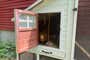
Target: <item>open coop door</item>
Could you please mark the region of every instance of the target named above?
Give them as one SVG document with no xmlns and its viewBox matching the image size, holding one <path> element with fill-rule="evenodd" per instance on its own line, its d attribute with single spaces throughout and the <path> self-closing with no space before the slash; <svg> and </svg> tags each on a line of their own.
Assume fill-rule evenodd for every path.
<svg viewBox="0 0 90 60">
<path fill-rule="evenodd" d="M 40 13 L 36 14 L 36 13 L 30 11 L 20 10 L 16 9 L 15 12 L 15 16 L 16 20 L 15 24 L 16 30 L 16 40 L 17 46 L 16 44 L 17 48 L 17 53 L 20 54 L 25 53 L 27 55 L 25 52 L 27 52 L 31 54 L 31 53 L 35 53 L 36 56 L 37 54 L 36 60 L 43 60 L 44 57 L 44 60 L 46 56 L 47 58 L 45 59 L 53 60 L 51 59 L 58 60 L 63 59 L 65 55 L 65 52 L 64 51 L 60 49 L 60 29 L 61 13 L 59 12 L 54 12 L 44 13 Z M 37 17 L 38 14 L 38 19 Z M 35 58 L 34 56 L 33 58 Z M 33 60 L 32 58 L 31 60 Z"/>
<path fill-rule="evenodd" d="M 15 16 L 16 20 L 15 24 L 16 32 L 16 43 L 17 53 L 21 53 L 26 52 L 30 49 L 36 46 L 37 46 L 38 42 L 38 29 L 37 24 L 38 26 L 37 21 L 37 14 L 33 13 L 35 12 L 21 10 L 16 9 L 15 12 Z"/>
</svg>

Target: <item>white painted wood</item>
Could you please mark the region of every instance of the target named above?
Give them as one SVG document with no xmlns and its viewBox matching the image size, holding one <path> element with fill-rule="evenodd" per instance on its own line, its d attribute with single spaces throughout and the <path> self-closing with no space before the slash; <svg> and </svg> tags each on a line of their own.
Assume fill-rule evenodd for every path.
<svg viewBox="0 0 90 60">
<path fill-rule="evenodd" d="M 41 0 L 37 0 L 37 1 L 25 9 L 26 10 L 32 9 L 32 8 L 41 2 L 43 1 Z"/>
<path fill-rule="evenodd" d="M 65 51 L 64 50 L 65 50 L 66 30 L 67 27 L 66 27 L 67 22 L 66 21 L 67 21 L 67 18 L 66 17 L 67 17 L 67 12 L 66 11 L 67 11 L 67 1 L 66 0 L 48 0 L 48 1 L 45 0 L 37 6 L 32 9 L 32 11 L 36 12 L 36 13 L 51 13 L 51 12 L 60 12 L 61 13 L 61 16 L 62 18 L 61 18 L 61 25 L 60 28 L 61 28 L 61 31 L 60 32 L 62 33 L 60 34 L 60 49 L 54 49 L 54 48 L 51 48 L 50 47 L 48 48 L 49 47 L 39 46 L 39 47 L 37 47 L 37 49 L 31 51 L 41 54 L 41 55 L 46 55 L 46 56 L 54 57 L 54 58 L 63 59 L 65 58 Z M 53 54 L 45 54 L 45 53 L 41 52 L 42 50 L 48 50 L 49 52 L 53 52 Z M 55 7 L 55 8 L 54 8 Z M 64 28 L 63 27 L 64 27 Z M 37 50 L 38 50 L 38 51 Z M 37 51 L 37 52 L 36 51 Z"/>
<path fill-rule="evenodd" d="M 78 0 L 74 0 L 74 8 L 77 8 L 77 11 L 74 11 L 74 19 L 73 17 L 74 22 L 73 27 L 74 25 L 73 30 L 73 36 L 72 43 L 72 47 L 71 52 L 72 50 L 71 56 L 71 60 L 75 59 L 74 58 L 74 55 L 75 51 L 74 53 L 75 49 L 75 42 L 76 34 L 76 30 L 77 20 L 78 8 L 78 3 L 79 1 Z"/>
<path fill-rule="evenodd" d="M 48 56 L 59 59 L 66 60 L 73 60 L 74 58 L 74 53 L 75 39 L 76 30 L 77 16 L 77 11 L 75 12 L 74 13 L 73 8 L 76 8 L 74 7 L 78 8 L 78 0 L 43 0 L 41 3 L 36 6 L 33 7 L 33 9 L 29 8 L 26 10 L 31 10 L 37 13 L 37 14 L 40 13 L 45 13 L 56 12 L 60 12 L 61 14 L 61 22 L 60 29 L 61 27 L 60 34 L 60 49 L 50 48 L 52 47 L 40 46 L 40 45 L 35 48 L 31 49 L 30 52 L 38 54 L 37 55 L 37 60 L 41 60 L 39 58 L 39 54 Z M 44 50 L 47 52 L 52 52 L 52 54 L 47 54 L 41 51 Z"/>
<path fill-rule="evenodd" d="M 17 54 L 16 59 L 19 60 L 20 56 L 19 58 L 19 54 Z"/>
<path fill-rule="evenodd" d="M 67 16 L 68 22 L 67 23 L 66 57 L 65 60 L 73 60 L 74 58 L 73 58 L 74 57 L 75 33 L 76 33 L 76 22 L 77 22 L 77 13 L 76 13 L 73 11 L 73 8 L 75 8 L 75 6 L 76 6 L 77 9 L 77 5 L 75 5 L 76 3 L 75 3 L 75 0 L 69 0 L 69 2 L 68 2 L 68 12 L 67 13 L 68 13 L 68 16 Z M 77 1 L 79 1 L 77 0 Z M 77 3 L 78 3 L 78 2 Z"/>
<path fill-rule="evenodd" d="M 65 56 L 65 52 L 62 50 L 49 47 L 38 45 L 40 46 L 38 46 L 35 48 L 30 50 L 29 52 L 30 52 L 42 55 L 48 56 L 60 59 L 63 59 Z M 52 52 L 52 54 L 46 53 L 42 51 L 51 52 Z"/>
<path fill-rule="evenodd" d="M 39 54 L 36 54 L 36 58 L 38 59 L 35 60 L 39 60 L 40 59 Z"/>
</svg>

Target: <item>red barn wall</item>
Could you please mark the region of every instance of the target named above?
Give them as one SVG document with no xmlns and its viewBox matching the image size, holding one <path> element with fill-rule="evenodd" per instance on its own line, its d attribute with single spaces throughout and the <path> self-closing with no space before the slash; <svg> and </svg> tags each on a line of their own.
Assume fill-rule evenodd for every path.
<svg viewBox="0 0 90 60">
<path fill-rule="evenodd" d="M 79 10 L 78 17 L 77 30 L 77 38 L 84 37 L 82 38 L 89 37 L 90 35 L 90 0 L 79 0 Z"/>
<path fill-rule="evenodd" d="M 11 20 L 11 18 L 12 18 L 14 14 L 12 13 L 14 13 L 14 9 L 18 8 L 21 9 L 25 9 L 26 8 L 35 2 L 37 0 L 0 0 L 0 30 L 14 30 L 14 24 Z M 78 18 L 77 31 L 77 36 L 87 35 L 88 37 L 90 34 L 90 0 L 79 0 L 79 9 Z"/>
<path fill-rule="evenodd" d="M 12 17 L 14 17 L 13 14 L 14 16 L 13 12 L 14 14 L 14 9 L 17 9 L 15 8 L 20 9 L 25 9 L 26 8 L 35 2 L 37 0 L 0 0 L 0 30 L 14 30 L 14 24 L 11 20 Z"/>
</svg>

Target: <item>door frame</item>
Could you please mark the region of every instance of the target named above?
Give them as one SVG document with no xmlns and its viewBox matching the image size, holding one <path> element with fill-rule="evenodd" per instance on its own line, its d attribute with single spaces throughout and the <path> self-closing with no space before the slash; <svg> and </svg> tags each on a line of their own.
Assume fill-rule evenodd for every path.
<svg viewBox="0 0 90 60">
<path fill-rule="evenodd" d="M 57 58 L 57 59 L 64 59 L 65 58 L 65 39 L 60 38 L 60 41 L 59 41 L 59 49 L 56 48 L 53 48 L 53 47 L 47 47 L 47 46 L 38 45 L 38 46 L 28 51 L 32 53 L 35 53 L 37 55 L 37 60 L 39 60 L 39 55 L 44 55 L 49 57 Z M 60 22 L 60 29 L 64 27 L 61 26 L 63 24 L 63 20 L 64 20 L 64 14 L 65 12 L 64 12 L 64 9 L 61 9 L 60 11 L 55 11 L 55 12 L 43 12 L 43 13 L 57 13 L 60 12 L 61 13 L 61 20 L 60 20 L 61 22 Z M 51 52 L 58 51 L 53 54 L 49 54 L 50 55 L 46 54 L 46 53 L 42 52 L 42 50 L 46 50 L 46 52 L 50 52 L 51 51 Z M 66 38 L 63 36 L 63 34 L 60 33 L 60 37 Z M 65 32 L 63 30 L 59 31 L 65 34 Z M 56 54 L 58 54 L 59 53 L 58 57 Z M 40 14 L 40 13 L 37 13 L 37 14 Z M 65 27 L 66 28 L 66 27 Z M 47 50 L 48 49 L 48 50 Z M 52 51 L 51 50 L 52 50 Z M 55 54 L 55 55 L 54 54 Z M 56 55 L 56 56 L 55 56 Z"/>
</svg>

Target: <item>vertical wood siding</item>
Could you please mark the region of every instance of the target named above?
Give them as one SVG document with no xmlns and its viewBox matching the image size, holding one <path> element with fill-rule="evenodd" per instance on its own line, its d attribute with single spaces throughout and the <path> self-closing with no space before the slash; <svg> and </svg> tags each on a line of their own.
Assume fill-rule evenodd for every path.
<svg viewBox="0 0 90 60">
<path fill-rule="evenodd" d="M 0 30 L 14 30 L 14 24 L 11 20 L 12 17 L 14 17 L 13 14 L 14 16 L 13 12 L 14 14 L 14 9 L 17 9 L 15 8 L 20 9 L 25 9 L 26 8 L 35 2 L 37 0 L 0 0 Z"/>
<path fill-rule="evenodd" d="M 75 48 L 75 58 L 76 58 L 76 60 L 90 60 L 88 56 L 90 55 L 88 53 L 90 53 L 90 46 L 89 46 L 90 45 L 90 0 L 79 0 L 79 14 L 78 14 L 77 35 L 76 35 L 76 40 L 77 42 L 76 42 L 76 48 Z M 80 45 L 78 46 L 78 45 Z M 78 44 L 77 44 L 78 43 Z"/>
<path fill-rule="evenodd" d="M 90 36 L 90 0 L 79 0 L 79 8 L 78 19 L 77 32 L 77 36 Z"/>
</svg>

